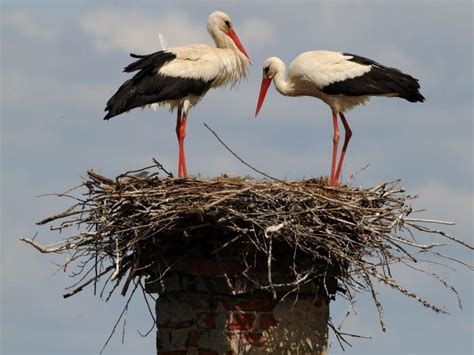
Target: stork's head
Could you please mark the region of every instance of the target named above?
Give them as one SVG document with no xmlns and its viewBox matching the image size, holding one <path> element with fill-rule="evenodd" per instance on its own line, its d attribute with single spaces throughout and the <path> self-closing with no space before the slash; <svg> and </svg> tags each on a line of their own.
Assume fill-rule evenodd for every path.
<svg viewBox="0 0 474 355">
<path fill-rule="evenodd" d="M 263 79 L 268 79 L 271 81 L 274 77 L 281 69 L 281 67 L 282 63 L 284 68 L 284 63 L 277 57 L 270 57 L 265 60 L 263 64 L 263 76 L 262 74 Z"/>
<path fill-rule="evenodd" d="M 252 63 L 246 51 L 234 30 L 231 18 L 225 13 L 220 11 L 215 11 L 209 15 L 207 27 L 208 31 L 214 40 L 218 48 L 232 48 L 236 49 L 241 52 L 251 65 Z"/>
<path fill-rule="evenodd" d="M 262 106 L 267 92 L 271 82 L 277 73 L 285 71 L 285 66 L 282 60 L 276 57 L 270 57 L 265 60 L 263 64 L 262 80 L 259 97 L 256 110 L 255 116 L 257 116 Z"/>
</svg>

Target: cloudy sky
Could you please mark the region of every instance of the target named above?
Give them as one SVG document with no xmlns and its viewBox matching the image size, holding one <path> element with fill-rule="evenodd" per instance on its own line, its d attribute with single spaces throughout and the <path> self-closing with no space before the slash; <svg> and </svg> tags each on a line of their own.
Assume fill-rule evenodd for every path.
<svg viewBox="0 0 474 355">
<path fill-rule="evenodd" d="M 415 105 L 399 99 L 380 98 L 347 114 L 353 133 L 342 179 L 370 164 L 351 181 L 352 185 L 369 187 L 383 181 L 400 178 L 409 193 L 420 195 L 415 207 L 428 209 L 421 216 L 456 221 L 455 227 L 446 227 L 446 231 L 472 242 L 473 188 L 473 1 L 237 1 L 233 2 L 193 1 L 3 1 L 1 5 L 1 203 L 1 351 L 5 354 L 97 354 L 126 299 L 118 297 L 108 304 L 92 295 L 90 289 L 66 301 L 60 296 L 70 281 L 54 264 L 62 258 L 40 255 L 17 240 L 20 236 L 32 237 L 37 231 L 39 240 L 47 244 L 60 237 L 33 223 L 64 208 L 68 202 L 50 198 L 36 198 L 41 194 L 62 191 L 79 183 L 89 168 L 110 176 L 149 165 L 153 156 L 171 170 L 177 168 L 177 146 L 174 131 L 174 117 L 165 110 L 157 112 L 136 110 L 105 123 L 102 119 L 105 102 L 127 76 L 120 71 L 130 60 L 128 52 L 146 53 L 160 49 L 159 32 L 171 47 L 198 42 L 211 43 L 205 27 L 208 14 L 218 9 L 231 15 L 238 33 L 254 63 L 247 80 L 235 89 L 213 90 L 190 114 L 186 144 L 189 173 L 213 176 L 224 173 L 240 175 L 253 173 L 227 153 L 202 125 L 206 121 L 241 157 L 279 178 L 299 178 L 325 175 L 329 172 L 332 132 L 330 111 L 323 103 L 311 98 L 285 98 L 271 89 L 258 119 L 253 118 L 258 93 L 262 60 L 275 54 L 288 63 L 298 54 L 306 50 L 327 49 L 356 53 L 399 68 L 420 79 L 426 103 Z M 402 284 L 445 307 L 451 315 L 437 315 L 388 290 L 380 289 L 385 308 L 386 334 L 379 329 L 375 309 L 368 296 L 360 295 L 357 317 L 348 321 L 346 331 L 373 337 L 369 340 L 354 340 L 347 354 L 371 354 L 471 353 L 473 349 L 473 278 L 471 272 L 461 269 L 440 271 L 458 288 L 465 307 L 459 311 L 454 298 L 441 287 L 402 269 L 398 276 Z M 141 300 L 135 300 L 130 311 L 125 345 L 116 336 L 108 348 L 108 354 L 149 354 L 154 352 L 154 335 L 141 339 L 136 330 L 146 331 L 152 323 Z M 341 298 L 331 305 L 335 323 L 344 315 L 347 306 Z M 445 251 L 473 263 L 473 255 L 451 246 Z M 332 353 L 341 352 L 335 345 Z"/>
</svg>

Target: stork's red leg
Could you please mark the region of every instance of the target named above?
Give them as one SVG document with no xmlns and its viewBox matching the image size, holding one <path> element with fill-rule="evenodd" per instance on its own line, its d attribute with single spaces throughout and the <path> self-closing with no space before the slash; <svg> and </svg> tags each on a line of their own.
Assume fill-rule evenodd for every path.
<svg viewBox="0 0 474 355">
<path fill-rule="evenodd" d="M 181 110 L 182 109 L 178 108 L 177 113 L 176 133 L 178 140 L 179 148 L 179 152 L 178 173 L 178 177 L 182 177 L 183 175 L 183 170 L 182 166 L 183 166 L 182 160 L 183 154 L 182 150 L 181 137 L 181 133 L 182 119 Z"/>
<path fill-rule="evenodd" d="M 187 111 L 186 113 L 185 111 L 182 117 L 180 131 L 180 150 L 181 154 L 182 166 L 183 176 L 186 177 L 188 176 L 187 171 L 185 155 L 184 150 L 184 139 L 186 135 Z"/>
<path fill-rule="evenodd" d="M 340 179 L 343 162 L 348 145 L 352 135 L 352 132 L 349 126 L 343 113 L 340 113 L 341 120 L 344 126 L 345 130 L 345 136 L 343 145 L 335 177 L 336 181 L 339 181 Z"/>
<path fill-rule="evenodd" d="M 333 111 L 333 123 L 334 131 L 333 142 L 333 146 L 332 163 L 331 168 L 330 185 L 333 186 L 338 184 L 338 180 L 336 178 L 336 166 L 337 152 L 339 140 L 339 131 L 337 118 L 337 114 Z"/>
</svg>

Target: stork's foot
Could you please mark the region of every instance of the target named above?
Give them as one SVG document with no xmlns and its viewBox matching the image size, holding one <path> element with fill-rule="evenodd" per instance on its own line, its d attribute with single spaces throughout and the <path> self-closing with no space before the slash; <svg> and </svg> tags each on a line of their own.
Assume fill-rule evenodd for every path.
<svg viewBox="0 0 474 355">
<path fill-rule="evenodd" d="M 339 186 L 339 182 L 338 179 L 330 178 L 329 181 L 329 185 L 332 186 Z"/>
</svg>

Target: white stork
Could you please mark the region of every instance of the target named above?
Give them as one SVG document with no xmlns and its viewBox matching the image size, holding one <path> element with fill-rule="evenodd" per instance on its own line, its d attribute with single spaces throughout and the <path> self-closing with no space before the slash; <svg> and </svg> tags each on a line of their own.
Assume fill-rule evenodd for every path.
<svg viewBox="0 0 474 355">
<path fill-rule="evenodd" d="M 126 81 L 108 101 L 105 109 L 106 113 L 105 120 L 138 107 L 153 106 L 167 104 L 171 110 L 177 107 L 177 120 L 176 131 L 179 147 L 179 158 L 178 177 L 187 177 L 187 171 L 184 150 L 184 140 L 186 133 L 186 126 L 187 116 L 190 108 L 199 102 L 209 89 L 227 85 L 236 85 L 246 74 L 247 64 L 251 62 L 244 48 L 234 30 L 230 17 L 225 13 L 217 11 L 211 14 L 208 19 L 207 28 L 217 47 L 200 44 L 167 49 L 147 55 L 130 54 L 133 58 L 140 58 L 124 68 L 125 73 L 139 71 L 132 78 Z"/>
<path fill-rule="evenodd" d="M 318 98 L 325 102 L 332 109 L 334 130 L 332 163 L 330 179 L 330 184 L 335 186 L 339 183 L 344 156 L 352 133 L 343 113 L 358 105 L 367 103 L 371 96 L 393 96 L 403 98 L 411 102 L 423 102 L 425 98 L 419 93 L 420 86 L 417 79 L 404 73 L 397 69 L 384 66 L 370 59 L 347 53 L 327 51 L 310 51 L 301 54 L 291 63 L 286 81 L 286 68 L 284 62 L 276 56 L 266 59 L 263 65 L 263 77 L 255 116 L 259 113 L 269 86 L 273 79 L 276 89 L 284 96 L 310 96 Z M 345 137 L 339 161 L 336 168 L 336 162 L 339 137 L 339 131 L 337 117 L 338 113 L 345 128 Z"/>
</svg>

